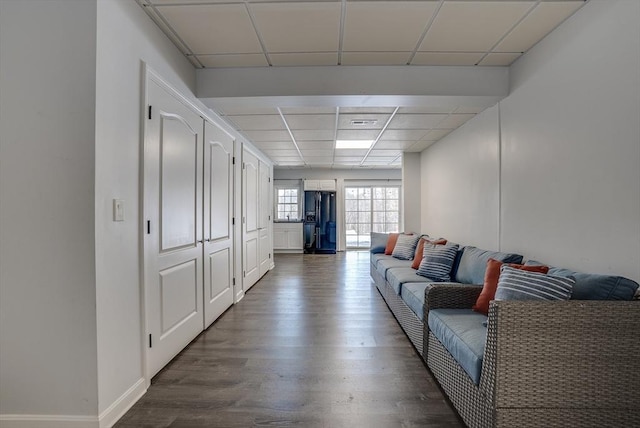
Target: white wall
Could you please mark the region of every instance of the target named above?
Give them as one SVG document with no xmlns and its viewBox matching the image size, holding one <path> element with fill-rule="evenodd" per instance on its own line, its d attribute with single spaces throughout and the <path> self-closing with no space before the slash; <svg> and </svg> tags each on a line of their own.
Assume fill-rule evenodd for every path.
<svg viewBox="0 0 640 428">
<path fill-rule="evenodd" d="M 550 264 L 591 272 L 614 273 L 640 281 L 640 76 L 640 2 L 625 0 L 612 1 L 592 0 L 512 66 L 512 93 L 499 104 L 500 127 L 496 125 L 497 108 L 480 115 L 422 154 L 423 177 L 427 180 L 423 190 L 423 227 L 424 231 L 446 218 L 433 194 L 459 195 L 461 199 L 471 196 L 465 187 L 474 186 L 477 175 L 501 176 L 500 182 L 489 188 L 475 189 L 489 201 L 483 211 L 478 200 L 459 205 L 488 225 L 499 221 L 500 231 L 491 230 L 490 235 L 500 236 L 497 247 L 505 251 L 515 251 Z M 432 177 L 428 169 L 448 164 L 453 166 L 466 151 L 477 150 L 477 142 L 469 132 L 474 129 L 494 130 L 493 141 L 502 141 L 498 162 L 469 164 L 470 169 L 454 171 L 463 175 L 450 182 Z M 443 235 L 473 245 L 475 237 L 468 221 L 458 226 L 467 232 L 454 234 L 455 220 L 438 226 Z M 456 214 L 455 221 L 465 221 L 464 214 Z M 500 203 L 495 202 L 496 188 L 500 191 Z M 490 156 L 479 152 L 469 156 Z M 486 151 L 496 151 L 495 143 Z M 499 204 L 501 208 L 499 216 L 495 211 Z M 497 246 L 476 243 L 489 248 Z"/>
<path fill-rule="evenodd" d="M 64 0 L 0 1 L 0 234 L 0 421 L 7 415 L 71 415 L 88 422 L 97 412 L 96 337 L 94 222 L 94 166 L 95 46 L 96 2 L 71 2 Z"/>
<path fill-rule="evenodd" d="M 420 153 L 413 153 L 407 152 L 403 154 L 402 165 L 402 192 L 403 210 L 402 208 L 404 229 L 406 231 L 420 232 L 421 228 L 421 167 L 420 162 L 421 157 Z"/>
<path fill-rule="evenodd" d="M 127 0 L 97 1 L 97 74 L 96 97 L 96 176 L 95 191 L 96 281 L 99 399 L 100 414 L 137 383 L 138 388 L 130 392 L 138 395 L 143 389 L 141 318 L 139 243 L 140 207 L 138 201 L 141 195 L 139 187 L 142 92 L 142 61 L 144 61 L 180 91 L 188 95 L 195 86 L 195 70 L 134 1 Z M 114 198 L 125 200 L 125 222 L 112 222 L 112 202 Z"/>
<path fill-rule="evenodd" d="M 444 237 L 457 243 L 495 250 L 499 248 L 498 226 L 499 204 L 499 155 L 498 108 L 494 106 L 484 111 L 458 129 L 423 152 L 421 166 L 422 183 L 421 214 L 421 231 L 435 237 Z"/>
</svg>

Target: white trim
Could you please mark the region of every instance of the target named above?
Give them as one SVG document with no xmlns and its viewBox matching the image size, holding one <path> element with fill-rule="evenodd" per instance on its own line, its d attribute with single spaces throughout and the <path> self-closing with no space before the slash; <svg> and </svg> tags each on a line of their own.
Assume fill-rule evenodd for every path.
<svg viewBox="0 0 640 428">
<path fill-rule="evenodd" d="M 140 378 L 137 382 L 132 385 L 129 389 L 116 400 L 104 411 L 98 416 L 99 428 L 111 428 L 147 391 L 146 383 L 144 378 Z"/>
<path fill-rule="evenodd" d="M 4 428 L 99 428 L 99 424 L 98 417 L 94 416 L 57 415 L 18 415 L 6 414 L 0 416 L 0 425 Z"/>
</svg>

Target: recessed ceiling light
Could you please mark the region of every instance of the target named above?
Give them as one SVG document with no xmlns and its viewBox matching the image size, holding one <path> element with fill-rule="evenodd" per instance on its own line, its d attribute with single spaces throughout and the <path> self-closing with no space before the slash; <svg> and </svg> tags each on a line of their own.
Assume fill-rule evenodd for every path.
<svg viewBox="0 0 640 428">
<path fill-rule="evenodd" d="M 350 124 L 356 126 L 365 126 L 376 125 L 378 121 L 377 119 L 354 119 L 350 121 Z"/>
<path fill-rule="evenodd" d="M 373 145 L 374 140 L 336 140 L 335 149 L 368 149 Z"/>
</svg>

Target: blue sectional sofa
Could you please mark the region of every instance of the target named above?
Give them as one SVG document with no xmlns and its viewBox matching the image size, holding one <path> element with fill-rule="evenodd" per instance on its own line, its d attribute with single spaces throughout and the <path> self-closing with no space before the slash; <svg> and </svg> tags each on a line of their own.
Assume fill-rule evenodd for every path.
<svg viewBox="0 0 640 428">
<path fill-rule="evenodd" d="M 470 427 L 615 427 L 640 426 L 640 338 L 640 302 L 632 300 L 638 291 L 638 284 L 626 278 L 582 273 L 551 267 L 548 275 L 574 278 L 572 299 L 565 301 L 490 301 L 488 317 L 471 309 L 481 292 L 488 258 L 509 263 L 522 263 L 522 255 L 484 250 L 470 246 L 460 247 L 451 271 L 451 282 L 437 282 L 416 273 L 411 260 L 401 260 L 383 253 L 387 235 L 373 233 L 372 238 L 370 273 L 377 288 L 401 326 L 465 422 Z"/>
</svg>

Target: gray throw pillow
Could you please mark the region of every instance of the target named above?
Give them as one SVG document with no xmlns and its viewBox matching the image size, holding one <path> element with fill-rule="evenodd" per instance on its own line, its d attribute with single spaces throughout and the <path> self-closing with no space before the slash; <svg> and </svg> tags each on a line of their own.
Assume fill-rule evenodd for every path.
<svg viewBox="0 0 640 428">
<path fill-rule="evenodd" d="M 571 296 L 575 280 L 570 277 L 561 277 L 526 271 L 512 268 L 506 265 L 502 265 L 501 271 L 495 296 L 495 301 L 504 300 L 569 300 Z"/>
<path fill-rule="evenodd" d="M 414 257 L 414 253 L 419 240 L 421 235 L 410 235 L 400 234 L 397 241 L 392 253 L 392 256 L 398 259 L 405 260 L 412 260 Z"/>
<path fill-rule="evenodd" d="M 439 282 L 446 282 L 451 280 L 450 273 L 459 248 L 457 244 L 436 245 L 426 243 L 424 246 L 423 257 L 419 267 L 416 273 L 420 275 Z"/>
</svg>

